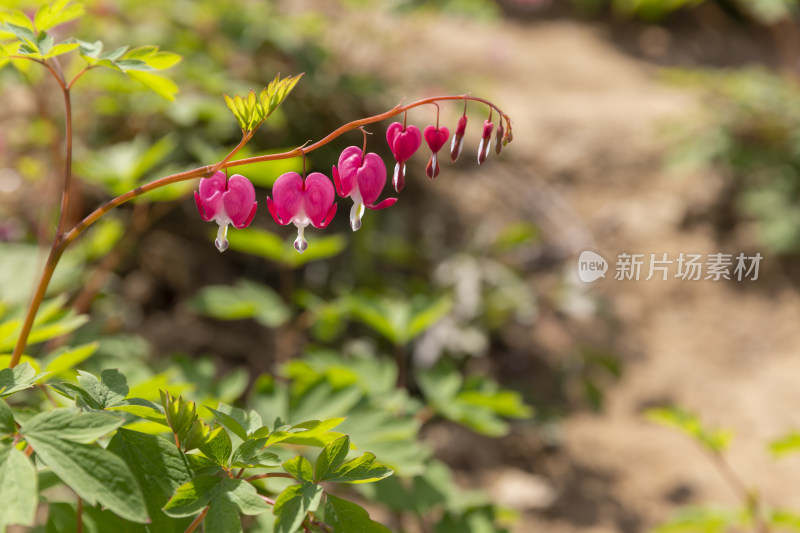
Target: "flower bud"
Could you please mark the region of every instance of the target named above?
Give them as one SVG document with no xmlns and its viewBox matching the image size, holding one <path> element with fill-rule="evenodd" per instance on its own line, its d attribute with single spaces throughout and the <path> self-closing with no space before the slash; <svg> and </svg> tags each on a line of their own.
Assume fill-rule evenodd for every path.
<svg viewBox="0 0 800 533">
<path fill-rule="evenodd" d="M 457 127 L 452 139 L 451 146 L 451 159 L 454 163 L 461 153 L 463 146 L 463 140 L 467 124 L 467 117 L 465 114 L 459 119 Z"/>
<path fill-rule="evenodd" d="M 482 165 L 485 161 L 488 155 L 491 143 L 491 137 L 493 129 L 493 123 L 487 119 L 484 122 L 482 137 L 479 145 L 478 152 L 478 163 Z"/>
<path fill-rule="evenodd" d="M 503 146 L 504 128 L 503 123 L 501 119 L 496 132 L 495 141 L 495 151 L 497 155 L 500 155 Z"/>
</svg>

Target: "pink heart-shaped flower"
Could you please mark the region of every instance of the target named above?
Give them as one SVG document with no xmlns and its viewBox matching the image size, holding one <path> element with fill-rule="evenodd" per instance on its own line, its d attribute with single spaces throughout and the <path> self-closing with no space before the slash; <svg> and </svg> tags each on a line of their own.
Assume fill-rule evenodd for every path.
<svg viewBox="0 0 800 533">
<path fill-rule="evenodd" d="M 446 144 L 449 137 L 449 129 L 443 126 L 439 128 L 429 125 L 424 130 L 424 137 L 429 147 L 433 153 L 437 153 Z"/>
<path fill-rule="evenodd" d="M 364 207 L 371 209 L 382 209 L 392 205 L 398 200 L 394 198 L 387 198 L 376 205 L 375 202 L 384 188 L 387 176 L 386 168 L 382 159 L 375 153 L 363 154 L 362 149 L 356 146 L 352 146 L 345 149 L 339 157 L 338 166 L 332 168 L 333 179 L 338 193 L 341 197 L 350 197 L 354 202 L 351 212 L 351 227 L 355 231 L 360 228 Z"/>
<path fill-rule="evenodd" d="M 200 179 L 198 190 L 194 194 L 195 201 L 202 219 L 206 221 L 214 220 L 220 226 L 217 238 L 215 242 L 218 249 L 223 252 L 228 246 L 226 236 L 228 223 L 237 228 L 247 227 L 252 221 L 257 209 L 254 187 L 248 179 L 241 175 L 232 175 L 227 181 L 223 172 L 219 171 L 210 177 Z"/>
<path fill-rule="evenodd" d="M 334 188 L 329 178 L 323 174 L 316 172 L 309 175 L 305 180 L 297 172 L 289 172 L 280 176 L 273 186 L 273 199 L 267 198 L 268 208 L 278 224 L 286 225 L 293 222 L 296 226 L 305 226 L 310 223 L 318 228 L 326 227 L 336 210 L 333 203 L 335 195 Z"/>
<path fill-rule="evenodd" d="M 398 122 L 393 122 L 387 130 L 387 141 L 392 152 L 397 162 L 401 164 L 409 159 L 421 145 L 422 136 L 419 130 L 416 126 L 411 125 L 404 128 L 402 124 Z"/>
</svg>

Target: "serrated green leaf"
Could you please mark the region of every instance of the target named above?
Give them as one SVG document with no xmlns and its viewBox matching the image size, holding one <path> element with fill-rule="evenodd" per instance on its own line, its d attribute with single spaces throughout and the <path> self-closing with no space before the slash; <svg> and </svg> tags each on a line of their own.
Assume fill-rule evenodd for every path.
<svg viewBox="0 0 800 533">
<path fill-rule="evenodd" d="M 200 475 L 178 487 L 175 493 L 169 500 L 163 509 L 166 514 L 173 517 L 179 517 L 190 516 L 200 512 L 211 500 L 216 494 L 216 490 L 224 479 L 215 476 L 207 475 Z"/>
<path fill-rule="evenodd" d="M 365 452 L 362 456 L 347 462 L 334 471 L 330 471 L 319 480 L 344 483 L 366 483 L 376 481 L 387 477 L 393 474 L 393 470 L 377 462 L 374 454 Z"/>
<path fill-rule="evenodd" d="M 286 430 L 276 427 L 269 436 L 267 446 L 271 445 L 278 442 L 283 442 L 287 444 L 293 444 L 324 447 L 328 443 L 341 437 L 343 434 L 329 431 L 340 424 L 346 419 L 342 418 L 333 418 L 322 421 L 316 420 L 308 421 L 297 424 Z"/>
<path fill-rule="evenodd" d="M 207 457 L 213 461 L 218 465 L 222 467 L 227 467 L 232 451 L 232 443 L 230 437 L 223 427 L 217 427 L 210 435 L 207 441 L 203 444 L 199 446 L 200 451 Z"/>
<path fill-rule="evenodd" d="M 131 471 L 122 459 L 113 453 L 104 449 L 48 436 L 43 438 L 29 434 L 26 439 L 40 459 L 48 466 L 71 488 L 90 505 L 101 504 L 121 517 L 133 522 L 144 523 L 148 520 L 147 511 L 141 491 Z"/>
<path fill-rule="evenodd" d="M 171 67 L 181 61 L 182 57 L 177 54 L 159 50 L 158 46 L 149 45 L 132 49 L 125 56 L 125 58 L 141 60 L 154 69 L 159 70 L 163 70 Z"/>
<path fill-rule="evenodd" d="M 346 435 L 333 441 L 324 447 L 319 455 L 315 466 L 314 477 L 314 481 L 319 481 L 323 480 L 325 476 L 332 472 L 337 470 L 344 462 L 350 450 L 350 437 Z"/>
<path fill-rule="evenodd" d="M 265 512 L 270 509 L 264 500 L 260 498 L 255 488 L 247 481 L 240 479 L 224 479 L 221 489 L 221 497 L 235 505 L 238 510 L 243 514 L 250 516 L 257 515 Z"/>
<path fill-rule="evenodd" d="M 75 50 L 79 47 L 78 43 L 68 42 L 62 42 L 52 47 L 49 52 L 44 55 L 44 59 L 48 59 L 68 53 Z"/>
<path fill-rule="evenodd" d="M 179 90 L 178 86 L 171 80 L 163 76 L 149 72 L 145 72 L 128 70 L 126 73 L 130 78 L 140 83 L 160 96 L 168 100 L 173 101 Z"/>
<path fill-rule="evenodd" d="M 240 422 L 227 413 L 208 407 L 206 407 L 215 417 L 220 424 L 227 429 L 243 440 L 248 440 L 247 432 Z"/>
<path fill-rule="evenodd" d="M 128 46 L 123 46 L 103 53 L 98 55 L 98 59 L 105 59 L 113 62 L 121 58 L 129 48 Z"/>
<path fill-rule="evenodd" d="M 0 435 L 4 434 L 15 433 L 17 429 L 15 423 L 13 413 L 8 405 L 4 400 L 0 399 Z"/>
<path fill-rule="evenodd" d="M 296 457 L 284 462 L 282 467 L 298 481 L 311 483 L 314 482 L 314 472 L 311 464 L 304 456 L 297 456 Z"/>
<path fill-rule="evenodd" d="M 6 22 L 5 25 L 6 29 L 12 33 L 16 37 L 24 44 L 28 45 L 34 51 L 38 52 L 37 44 L 37 36 L 32 29 L 12 22 Z"/>
<path fill-rule="evenodd" d="M 334 529 L 334 533 L 349 533 L 353 532 L 366 533 L 391 533 L 389 529 L 381 524 L 370 519 L 369 514 L 360 506 L 356 504 L 329 494 L 327 496 L 326 515 Z"/>
<path fill-rule="evenodd" d="M 121 457 L 130 468 L 142 489 L 149 516 L 152 521 L 153 531 L 173 531 L 171 521 L 161 510 L 178 488 L 192 479 L 192 472 L 189 462 L 184 454 L 175 447 L 174 443 L 163 438 L 125 429 L 119 429 L 109 443 L 107 449 Z"/>
<path fill-rule="evenodd" d="M 125 423 L 125 419 L 120 416 L 97 412 L 85 412 L 70 408 L 65 408 L 42 412 L 26 421 L 20 428 L 19 432 L 27 437 L 33 437 L 44 440 L 60 438 L 80 443 L 88 444 L 113 431 Z"/>
<path fill-rule="evenodd" d="M 94 63 L 98 59 L 101 54 L 103 47 L 102 41 L 97 41 L 90 43 L 86 41 L 76 40 L 79 45 L 79 52 L 86 60 L 91 59 L 90 63 Z"/>
<path fill-rule="evenodd" d="M 38 500 L 38 479 L 36 469 L 30 459 L 22 451 L 10 447 L 6 456 L 0 465 L 0 503 L 0 529 L 4 529 L 4 526 L 14 524 L 26 526 L 32 526 L 34 522 Z"/>
<path fill-rule="evenodd" d="M 308 513 L 316 510 L 320 503 L 323 491 L 322 486 L 307 483 L 299 485 L 292 485 L 288 487 L 280 494 L 276 500 L 273 513 L 276 517 L 274 533 L 295 533 L 302 523 Z"/>
<path fill-rule="evenodd" d="M 106 369 L 101 372 L 101 378 L 99 379 L 92 374 L 79 370 L 77 379 L 82 388 L 87 392 L 102 409 L 120 404 L 124 400 L 128 393 L 127 379 L 116 369 Z"/>
<path fill-rule="evenodd" d="M 46 374 L 44 373 L 37 374 L 35 370 L 28 362 L 24 362 L 13 368 L 5 368 L 0 371 L 0 398 L 5 398 L 19 391 L 30 388 Z"/>
<path fill-rule="evenodd" d="M 50 373 L 54 376 L 70 370 L 93 355 L 99 346 L 98 342 L 89 343 L 73 348 L 64 348 L 48 356 L 45 371 Z"/>
<path fill-rule="evenodd" d="M 121 411 L 129 413 L 140 418 L 154 422 L 169 427 L 163 409 L 159 404 L 140 398 L 128 398 L 114 406 L 107 409 L 111 411 Z"/>
<path fill-rule="evenodd" d="M 253 515 L 263 513 L 269 509 L 266 503 L 259 497 L 255 488 L 249 483 L 241 479 L 229 479 L 206 475 L 200 475 L 178 488 L 176 492 L 164 508 L 164 512 L 170 516 L 177 517 L 190 516 L 199 512 L 213 500 L 222 499 L 234 505 L 242 514 Z"/>
<path fill-rule="evenodd" d="M 267 468 L 276 467 L 281 464 L 280 458 L 275 454 L 270 452 L 265 449 L 267 438 L 259 438 L 245 441 L 234 451 L 231 461 L 231 466 L 239 468 Z"/>
<path fill-rule="evenodd" d="M 35 27 L 40 31 L 47 30 L 51 28 L 70 21 L 80 17 L 84 14 L 84 6 L 80 3 L 74 3 L 69 0 L 58 0 L 50 4 L 43 4 L 37 11 L 34 20 Z"/>
<path fill-rule="evenodd" d="M 37 48 L 40 54 L 44 56 L 50 53 L 54 45 L 54 41 L 53 37 L 49 35 L 42 31 L 37 37 Z"/>
<path fill-rule="evenodd" d="M 204 527 L 206 531 L 218 533 L 240 533 L 243 531 L 240 518 L 236 508 L 233 504 L 223 499 L 216 499 L 211 501 L 208 512 L 204 521 Z"/>
<path fill-rule="evenodd" d="M 133 59 L 123 58 L 116 60 L 112 61 L 114 65 L 120 69 L 124 72 L 132 71 L 141 72 L 149 72 L 155 70 L 151 67 L 145 62 L 138 59 Z"/>
</svg>

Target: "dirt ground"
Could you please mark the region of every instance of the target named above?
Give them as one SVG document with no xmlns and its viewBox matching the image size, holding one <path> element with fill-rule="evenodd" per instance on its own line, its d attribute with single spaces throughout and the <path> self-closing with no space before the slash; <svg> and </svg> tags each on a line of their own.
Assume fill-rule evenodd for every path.
<svg viewBox="0 0 800 533">
<path fill-rule="evenodd" d="M 656 63 L 641 57 L 670 50 L 669 37 L 657 32 L 623 39 L 602 25 L 563 20 L 482 22 L 428 15 L 402 21 L 376 13 L 348 14 L 344 29 L 331 40 L 345 59 L 337 68 L 379 70 L 396 81 L 395 94 L 399 97 L 446 90 L 488 94 L 514 118 L 514 142 L 487 170 L 455 187 L 437 187 L 437 193 L 457 197 L 465 219 L 484 225 L 518 217 L 540 223 L 550 246 L 564 259 L 566 280 L 581 249 L 595 249 L 613 262 L 618 252 L 669 253 L 755 252 L 760 249 L 747 228 L 722 243 L 704 214 L 715 207 L 721 178 L 706 174 L 676 176 L 662 170 L 660 128 L 665 120 L 683 116 L 699 103 L 697 95 L 661 83 Z M 608 388 L 603 411 L 571 414 L 559 426 L 560 446 L 554 457 L 541 459 L 534 444 L 526 469 L 541 490 L 524 512 L 518 532 L 636 532 L 649 530 L 685 504 L 733 505 L 738 501 L 704 454 L 685 437 L 642 420 L 644 408 L 671 402 L 697 412 L 711 424 L 730 428 L 737 434 L 729 454 L 731 466 L 774 507 L 800 508 L 800 457 L 772 460 L 765 449 L 768 441 L 800 425 L 797 346 L 800 339 L 800 298 L 796 285 L 764 250 L 759 281 L 614 281 L 612 264 L 607 279 L 559 291 L 581 305 L 564 304 L 564 311 L 590 331 L 596 319 L 592 306 L 608 306 L 616 321 L 613 337 L 624 358 L 624 377 Z M 529 333 L 531 345 L 549 348 L 552 357 L 559 357 L 559 346 L 569 343 L 570 332 L 545 315 Z M 632 53 L 619 42 L 641 43 L 644 53 Z M 748 43 L 735 44 L 747 52 Z"/>
</svg>

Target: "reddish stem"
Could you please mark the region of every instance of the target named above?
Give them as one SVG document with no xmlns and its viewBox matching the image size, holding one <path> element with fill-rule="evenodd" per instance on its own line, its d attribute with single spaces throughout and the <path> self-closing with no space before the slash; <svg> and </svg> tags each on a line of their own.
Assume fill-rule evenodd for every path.
<svg viewBox="0 0 800 533">
<path fill-rule="evenodd" d="M 192 522 L 187 528 L 184 533 L 190 533 L 194 532 L 197 528 L 203 521 L 209 511 L 209 507 L 207 506 Z"/>
<path fill-rule="evenodd" d="M 246 481 L 252 481 L 260 479 L 271 478 L 284 478 L 295 479 L 290 474 L 286 473 L 266 473 L 250 476 L 243 479 Z"/>
<path fill-rule="evenodd" d="M 327 144 L 345 133 L 366 125 L 375 123 L 391 118 L 414 108 L 439 101 L 458 100 L 473 101 L 482 103 L 497 111 L 506 121 L 510 131 L 510 118 L 496 106 L 486 99 L 466 95 L 429 97 L 406 105 L 399 105 L 390 110 L 380 114 L 350 122 L 338 128 L 322 139 L 308 146 L 299 147 L 283 153 L 263 155 L 231 161 L 232 157 L 249 141 L 254 132 L 246 132 L 241 141 L 226 158 L 213 166 L 209 165 L 161 178 L 140 186 L 107 202 L 87 216 L 62 237 L 54 242 L 35 292 L 27 311 L 19 337 L 15 346 L 9 366 L 13 367 L 18 364 L 25 348 L 37 312 L 59 260 L 67 246 L 96 221 L 112 209 L 146 193 L 168 185 L 212 174 L 218 170 L 260 162 L 281 160 L 305 155 Z M 51 66 L 43 63 L 56 77 L 66 91 L 65 86 Z"/>
</svg>

